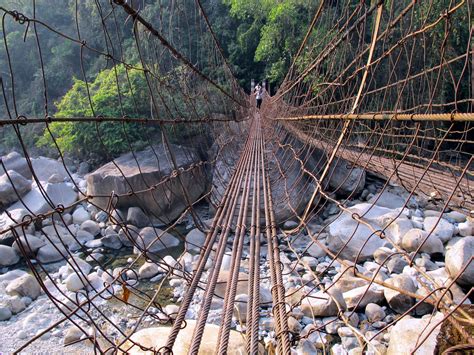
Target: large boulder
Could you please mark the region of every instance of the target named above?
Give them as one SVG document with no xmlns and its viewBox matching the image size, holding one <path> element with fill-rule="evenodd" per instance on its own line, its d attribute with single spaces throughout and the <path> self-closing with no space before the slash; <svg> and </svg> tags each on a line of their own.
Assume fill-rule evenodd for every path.
<svg viewBox="0 0 474 355">
<path fill-rule="evenodd" d="M 344 211 L 330 224 L 329 229 L 330 236 L 328 239 L 328 247 L 332 252 L 336 253 L 340 252 L 340 257 L 347 260 L 354 260 L 355 256 L 359 255 L 359 261 L 363 261 L 372 257 L 375 251 L 386 243 L 386 241 L 377 236 L 372 229 L 364 224 L 359 222 L 352 217 L 354 213 L 365 219 L 371 226 L 375 230 L 381 230 L 382 228 L 378 221 L 379 217 L 390 212 L 388 208 L 373 205 L 366 203 L 362 203 L 349 208 L 349 212 Z"/>
<path fill-rule="evenodd" d="M 135 355 L 142 354 L 151 354 L 164 346 L 172 328 L 168 326 L 159 326 L 161 327 L 146 328 L 134 333 L 130 338 L 131 342 L 127 342 L 121 349 L 127 349 L 127 354 Z M 196 324 L 196 320 L 187 320 L 186 325 L 178 334 L 172 350 L 172 354 L 180 355 L 189 353 L 191 342 Z M 199 354 L 215 354 L 217 345 L 217 335 L 219 332 L 219 326 L 211 324 L 206 324 L 203 335 L 201 345 L 199 350 Z M 245 340 L 239 332 L 232 330 L 230 332 L 227 354 L 234 355 L 247 353 Z"/>
<path fill-rule="evenodd" d="M 364 169 L 353 165 L 344 159 L 338 158 L 331 165 L 327 177 L 330 190 L 343 197 L 359 195 L 363 190 L 365 183 L 366 173 Z"/>
<path fill-rule="evenodd" d="M 430 317 L 421 319 L 409 318 L 404 318 L 398 321 L 392 329 L 391 328 L 389 346 L 387 351 L 387 355 L 413 354 L 416 347 L 418 347 L 416 354 L 434 354 L 437 342 L 436 339 L 441 327 L 440 321 L 443 319 L 443 314 L 437 313 L 434 317 Z"/>
<path fill-rule="evenodd" d="M 392 209 L 402 208 L 407 204 L 407 200 L 399 195 L 387 190 L 385 190 L 373 196 L 370 200 L 369 198 L 368 203 L 375 204 L 378 206 L 387 208 Z"/>
<path fill-rule="evenodd" d="M 168 223 L 176 219 L 185 209 L 189 203 L 193 203 L 206 191 L 206 172 L 203 165 L 196 165 L 190 169 L 191 165 L 200 161 L 197 153 L 193 150 L 182 146 L 170 145 L 171 152 L 179 170 L 179 176 L 174 175 L 175 168 L 171 162 L 169 151 L 162 145 L 158 145 L 139 152 L 125 154 L 101 167 L 87 176 L 87 193 L 91 196 L 109 196 L 113 191 L 119 196 L 116 207 L 123 208 L 138 206 L 164 223 Z M 109 197 L 93 197 L 92 202 L 105 209 L 109 202 Z M 168 176 L 173 176 L 168 180 L 162 180 Z M 129 194 L 130 190 L 135 193 Z M 157 185 L 155 189 L 150 188 Z"/>
<path fill-rule="evenodd" d="M 473 259 L 474 251 L 474 236 L 469 236 L 464 238 L 463 238 L 458 241 L 447 250 L 445 261 L 447 271 L 454 280 L 465 266 L 466 268 L 456 280 L 458 284 L 466 286 L 474 286 L 474 263 Z"/>
<path fill-rule="evenodd" d="M 16 152 L 12 152 L 7 155 L 1 157 L 3 164 L 7 171 L 12 170 L 20 174 L 27 179 L 31 179 L 32 176 L 31 171 L 25 158 L 20 155 L 20 154 Z M 2 165 L 0 165 L 0 175 L 4 174 L 5 172 Z"/>
<path fill-rule="evenodd" d="M 8 170 L 8 174 L 4 174 L 0 176 L 0 208 L 7 206 L 14 202 L 18 201 L 19 198 L 23 196 L 29 191 L 31 190 L 31 181 L 28 180 L 20 174 L 12 170 Z"/>
<path fill-rule="evenodd" d="M 69 177 L 66 169 L 63 163 L 57 160 L 45 157 L 40 157 L 31 159 L 35 174 L 39 181 L 47 181 L 52 175 L 56 175 L 56 181 L 63 181 Z"/>
<path fill-rule="evenodd" d="M 302 166 L 298 160 L 289 158 L 292 153 L 284 150 L 278 150 L 273 158 L 267 162 L 268 169 L 268 173 L 270 181 L 284 181 L 284 183 L 272 184 L 272 192 L 273 206 L 275 217 L 275 221 L 278 225 L 285 221 L 295 219 L 295 212 L 299 215 L 305 210 L 316 188 L 314 182 L 307 175 L 302 173 Z M 312 202 L 317 204 L 320 196 Z M 260 216 L 264 216 L 263 209 Z"/>
<path fill-rule="evenodd" d="M 147 227 L 150 223 L 150 218 L 143 212 L 141 208 L 137 207 L 131 207 L 128 209 L 127 218 L 127 223 L 134 225 L 140 228 Z"/>
</svg>

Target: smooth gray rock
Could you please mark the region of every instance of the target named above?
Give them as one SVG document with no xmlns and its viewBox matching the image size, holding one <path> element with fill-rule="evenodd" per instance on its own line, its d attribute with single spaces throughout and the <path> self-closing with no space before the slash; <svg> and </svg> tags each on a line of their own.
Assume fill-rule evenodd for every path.
<svg viewBox="0 0 474 355">
<path fill-rule="evenodd" d="M 88 232 L 94 236 L 94 237 L 100 234 L 100 228 L 97 222 L 90 220 L 86 221 L 85 221 L 81 224 L 80 229 Z"/>
<path fill-rule="evenodd" d="M 314 317 L 329 316 L 334 316 L 338 314 L 339 310 L 338 305 L 343 311 L 347 308 L 345 300 L 342 294 L 339 289 L 334 288 L 330 288 L 327 293 L 320 291 L 310 295 L 302 300 L 301 305 L 301 309 L 305 316 L 312 318 Z"/>
<path fill-rule="evenodd" d="M 118 234 L 110 234 L 101 238 L 102 243 L 106 248 L 118 250 L 119 249 L 123 246 L 122 242 Z"/>
<path fill-rule="evenodd" d="M 132 247 L 135 242 L 139 237 L 140 229 L 132 225 L 127 225 L 125 226 L 120 228 L 118 233 L 120 241 L 122 242 L 124 246 L 128 247 Z"/>
<path fill-rule="evenodd" d="M 191 230 L 186 236 L 185 240 L 186 244 L 186 248 L 188 251 L 190 250 L 194 251 L 199 252 L 204 244 L 206 237 L 205 233 L 204 233 L 197 228 Z"/>
<path fill-rule="evenodd" d="M 386 208 L 364 203 L 349 207 L 349 212 L 344 212 L 331 223 L 329 227 L 329 232 L 331 236 L 328 240 L 328 247 L 332 252 L 337 253 L 341 251 L 340 256 L 344 259 L 354 261 L 354 257 L 360 253 L 358 261 L 363 261 L 371 258 L 376 250 L 384 245 L 387 242 L 374 234 L 372 230 L 365 225 L 360 223 L 352 218 L 352 214 L 355 213 L 365 218 L 375 230 L 380 230 L 381 226 L 378 223 L 377 218 L 392 211 Z"/>
<path fill-rule="evenodd" d="M 103 246 L 102 241 L 99 239 L 92 239 L 94 240 L 87 241 L 85 244 L 86 247 L 88 248 L 95 249 L 99 248 Z"/>
<path fill-rule="evenodd" d="M 165 249 L 173 247 L 178 246 L 180 242 L 177 238 L 170 234 L 165 232 L 160 229 L 151 227 L 144 227 L 140 232 L 138 236 L 135 241 L 139 250 L 134 247 L 134 253 L 138 253 L 143 250 L 154 253 Z"/>
<path fill-rule="evenodd" d="M 400 319 L 391 330 L 389 346 L 386 354 L 390 355 L 411 354 L 418 345 L 421 339 L 427 338 L 417 350 L 416 354 L 434 354 L 437 341 L 436 339 L 440 329 L 443 317 L 442 313 L 438 313 L 432 318 L 423 319 L 407 318 Z"/>
<path fill-rule="evenodd" d="M 20 258 L 20 257 L 16 251 L 12 247 L 4 245 L 0 245 L 0 266 L 8 266 L 13 265 L 19 262 Z"/>
<path fill-rule="evenodd" d="M 205 192 L 207 181 L 207 176 L 204 166 L 200 165 L 188 170 L 190 165 L 200 160 L 196 152 L 183 146 L 171 145 L 171 149 L 178 168 L 183 168 L 178 178 L 174 177 L 163 183 L 162 178 L 170 175 L 176 169 L 170 162 L 169 153 L 162 144 L 135 153 L 135 157 L 130 153 L 121 156 L 114 160 L 115 164 L 111 162 L 101 167 L 87 176 L 87 193 L 92 196 L 103 195 L 109 195 L 112 191 L 121 196 L 117 202 L 117 208 L 125 208 L 139 206 L 145 209 L 147 213 L 156 216 L 164 223 L 172 222 L 184 211 L 188 203 L 193 203 Z M 108 203 L 109 198 L 93 197 L 92 202 L 105 209 Z M 150 190 L 150 186 L 161 183 L 156 189 Z M 135 194 L 128 195 L 129 190 L 135 191 Z M 183 192 L 183 187 L 187 194 L 187 199 Z"/>
<path fill-rule="evenodd" d="M 50 176 L 47 181 L 50 183 L 59 183 L 64 182 L 64 177 L 60 175 L 55 173 Z"/>
<path fill-rule="evenodd" d="M 289 316 L 291 317 L 288 317 L 288 325 L 289 331 L 295 334 L 300 334 L 302 327 L 300 323 L 293 317 Z"/>
<path fill-rule="evenodd" d="M 81 244 L 85 244 L 90 241 L 94 239 L 94 235 L 93 235 L 89 232 L 85 230 L 78 230 L 76 234 L 76 237 Z"/>
<path fill-rule="evenodd" d="M 392 309 L 399 313 L 403 313 L 413 306 L 415 301 L 412 297 L 389 288 L 384 288 L 384 295 L 387 302 Z M 413 281 L 410 276 L 404 275 L 397 275 L 393 277 L 386 280 L 385 282 L 395 287 L 412 293 L 416 293 L 417 289 Z"/>
<path fill-rule="evenodd" d="M 444 244 L 452 238 L 454 234 L 454 229 L 455 231 L 454 225 L 449 222 L 443 218 L 439 219 L 439 217 L 431 217 L 426 217 L 424 221 L 424 230 L 438 236 Z"/>
<path fill-rule="evenodd" d="M 74 239 L 73 234 L 77 229 L 68 229 L 59 225 L 48 225 L 50 226 L 43 227 L 42 231 L 45 235 L 43 239 L 47 242 L 58 244 L 65 244 L 69 250 L 74 251 L 80 249 L 79 243 Z"/>
<path fill-rule="evenodd" d="M 68 254 L 63 244 L 59 243 L 53 245 L 52 243 L 49 243 L 39 249 L 36 258 L 39 262 L 44 263 L 49 263 L 59 261 L 64 259 L 64 258 L 61 254 L 61 253 L 67 257 Z"/>
<path fill-rule="evenodd" d="M 34 170 L 36 175 L 40 181 L 48 181 L 49 177 L 53 175 L 57 175 L 57 180 L 62 178 L 62 182 L 63 181 L 69 178 L 65 167 L 62 162 L 50 158 L 44 157 L 40 157 L 31 159 Z"/>
<path fill-rule="evenodd" d="M 283 225 L 283 229 L 290 229 L 294 228 L 298 226 L 298 222 L 290 220 L 289 221 L 285 221 Z"/>
<path fill-rule="evenodd" d="M 126 210 L 120 209 L 114 209 L 111 214 L 109 219 L 111 223 L 126 223 L 127 215 Z"/>
<path fill-rule="evenodd" d="M 21 237 L 20 236 L 19 241 L 15 241 L 12 246 L 18 254 L 21 254 L 20 244 L 21 245 L 27 254 L 28 257 L 31 257 L 35 255 L 39 248 L 40 248 L 46 244 L 43 240 L 37 237 L 32 235 L 27 234 Z"/>
<path fill-rule="evenodd" d="M 367 303 L 365 310 L 365 314 L 370 322 L 375 322 L 383 320 L 385 318 L 386 314 L 382 307 L 378 305 L 373 303 L 369 303 L 368 305 Z"/>
<path fill-rule="evenodd" d="M 474 236 L 469 236 L 463 238 L 450 247 L 446 253 L 445 263 L 446 269 L 451 277 L 454 279 L 468 263 L 468 266 L 456 281 L 458 284 L 470 287 L 474 286 L 474 262 L 472 258 L 474 254 Z"/>
<path fill-rule="evenodd" d="M 435 284 L 431 284 L 431 289 L 433 289 L 442 286 L 449 287 L 449 295 L 452 294 L 454 302 L 458 304 L 462 302 L 466 304 L 472 304 L 468 299 L 464 301 L 465 297 L 465 294 L 457 283 L 453 283 L 453 280 L 448 273 L 445 267 L 441 267 L 432 271 L 428 271 L 427 274 L 429 275 L 430 279 L 434 280 Z"/>
<path fill-rule="evenodd" d="M 439 268 L 439 266 L 430 260 L 429 255 L 428 257 L 425 253 L 423 256 L 415 259 L 415 263 L 417 266 L 425 268 L 425 270 L 430 271 L 431 271 L 435 270 Z"/>
<path fill-rule="evenodd" d="M 358 196 L 363 190 L 365 183 L 366 173 L 364 169 L 353 165 L 347 161 L 341 158 L 337 158 L 331 165 L 328 174 L 328 181 L 331 192 L 335 192 L 338 196 L 345 197 L 351 196 L 354 197 Z"/>
<path fill-rule="evenodd" d="M 76 292 L 84 288 L 87 284 L 87 280 L 83 277 L 79 275 L 76 273 L 72 273 L 66 278 L 65 283 L 67 290 L 71 292 Z"/>
<path fill-rule="evenodd" d="M 160 273 L 161 269 L 156 263 L 151 262 L 146 262 L 139 268 L 138 273 L 139 279 L 148 279 L 153 277 Z"/>
<path fill-rule="evenodd" d="M 474 224 L 470 220 L 458 224 L 458 227 L 459 235 L 466 237 L 467 236 L 472 236 L 474 231 Z"/>
<path fill-rule="evenodd" d="M 17 295 L 23 297 L 28 297 L 33 300 L 37 298 L 41 294 L 41 290 L 40 286 L 35 278 L 28 274 L 26 274 L 21 276 L 10 282 L 6 288 L 6 292 L 10 295 Z"/>
<path fill-rule="evenodd" d="M 86 221 L 89 220 L 90 220 L 90 214 L 82 207 L 84 206 L 78 206 L 74 211 L 72 215 L 73 221 L 73 223 L 77 224 L 81 224 Z"/>
<path fill-rule="evenodd" d="M 83 331 L 75 326 L 72 326 L 66 330 L 64 337 L 64 344 L 67 345 L 71 343 L 75 342 L 79 340 L 84 336 L 85 337 L 86 336 Z"/>
<path fill-rule="evenodd" d="M 444 250 L 443 244 L 441 240 L 438 235 L 432 234 L 428 237 L 429 233 L 423 230 L 417 229 L 410 229 L 403 237 L 402 242 L 402 246 L 405 250 L 409 252 L 416 251 L 423 242 L 423 244 L 419 251 L 424 252 L 428 254 L 434 254 L 438 253 L 443 254 Z"/>
<path fill-rule="evenodd" d="M 17 314 L 25 310 L 26 309 L 26 305 L 24 301 L 23 301 L 21 297 L 14 295 L 16 296 L 13 296 L 8 298 L 4 301 L 13 314 Z"/>
<path fill-rule="evenodd" d="M 380 265 L 383 265 L 381 264 L 385 263 L 385 266 L 388 261 L 386 261 L 393 253 L 396 253 L 389 248 L 385 247 L 381 247 L 374 251 L 374 252 L 373 256 L 375 261 Z M 394 256 L 390 257 L 392 258 L 396 257 Z"/>
<path fill-rule="evenodd" d="M 378 206 L 387 208 L 391 209 L 395 209 L 404 207 L 406 202 L 406 199 L 396 194 L 386 190 L 384 190 L 384 191 L 375 195 L 375 196 L 368 200 L 369 203 L 374 203 Z"/>
<path fill-rule="evenodd" d="M 78 256 L 74 256 L 74 257 L 68 259 L 67 270 L 68 274 L 74 273 L 75 272 L 82 273 L 86 275 L 91 271 L 92 267 L 90 264 L 79 257 Z"/>
<path fill-rule="evenodd" d="M 150 220 L 148 216 L 144 213 L 142 209 L 138 207 L 131 207 L 128 209 L 127 218 L 127 223 L 134 225 L 140 228 L 144 228 L 150 224 Z"/>
<path fill-rule="evenodd" d="M 390 273 L 394 273 L 399 274 L 403 272 L 404 267 L 408 265 L 408 263 L 405 259 L 400 256 L 394 256 L 387 262 L 386 266 L 389 272 Z"/>
<path fill-rule="evenodd" d="M 372 303 L 378 303 L 382 302 L 383 298 L 383 290 L 379 285 L 373 284 L 369 286 L 371 287 L 365 286 L 358 287 L 344 293 L 343 294 L 344 299 L 347 305 L 348 309 L 353 309 L 357 307 L 357 309 L 363 309 L 367 304 Z"/>
<path fill-rule="evenodd" d="M 4 174 L 0 176 L 0 208 L 5 207 L 19 200 L 20 197 L 24 196 L 27 192 L 31 190 L 31 181 L 27 180 L 25 177 L 13 170 L 9 170 L 8 175 Z"/>
<path fill-rule="evenodd" d="M 466 215 L 460 212 L 456 211 L 451 211 L 445 214 L 447 218 L 451 219 L 456 222 L 459 223 L 461 223 L 466 221 Z"/>
<path fill-rule="evenodd" d="M 380 224 L 382 227 L 386 227 L 385 232 L 392 242 L 397 245 L 401 244 L 403 236 L 410 230 L 413 228 L 413 222 L 404 215 L 397 216 L 398 213 L 395 214 L 390 214 L 381 217 L 382 220 Z"/>
<path fill-rule="evenodd" d="M 59 205 L 63 205 L 65 207 L 72 205 L 77 199 L 77 195 L 72 186 L 66 183 L 58 183 L 54 184 L 46 183 L 43 186 L 48 196 L 54 205 L 52 208 L 49 203 L 45 200 L 38 188 L 34 188 L 23 197 L 21 201 L 16 202 L 8 208 L 9 211 L 17 209 L 24 209 L 26 205 L 34 214 L 41 214 L 49 211 Z"/>
<path fill-rule="evenodd" d="M 12 313 L 8 306 L 4 304 L 0 304 L 0 321 L 4 321 L 8 320 L 12 317 Z"/>
<path fill-rule="evenodd" d="M 298 344 L 297 348 L 296 349 L 296 354 L 299 355 L 314 355 L 318 354 L 318 351 L 314 344 L 310 341 L 305 339 L 301 339 Z"/>
<path fill-rule="evenodd" d="M 20 174 L 27 179 L 31 179 L 32 176 L 31 171 L 25 158 L 21 156 L 18 152 L 13 151 L 7 155 L 1 157 L 4 165 L 5 165 L 7 171 L 11 170 L 15 171 Z M 0 175 L 2 175 L 6 172 L 0 164 Z"/>
</svg>

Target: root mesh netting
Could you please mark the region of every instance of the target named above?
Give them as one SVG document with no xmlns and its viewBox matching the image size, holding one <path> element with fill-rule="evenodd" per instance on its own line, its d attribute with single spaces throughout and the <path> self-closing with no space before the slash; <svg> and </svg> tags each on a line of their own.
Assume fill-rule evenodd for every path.
<svg viewBox="0 0 474 355">
<path fill-rule="evenodd" d="M 472 38 L 472 1 L 319 1 L 314 9 L 314 16 L 298 51 L 293 54 L 287 75 L 273 96 L 266 92 L 260 111 L 255 108 L 255 94 L 242 90 L 205 11 L 213 2 L 190 1 L 161 1 L 158 13 L 145 1 L 64 1 L 63 7 L 74 10 L 74 21 L 57 28 L 50 24 L 48 6 L 37 6 L 34 1 L 0 5 L 2 28 L 0 134 L 9 147 L 0 161 L 0 319 L 6 335 L 1 352 L 191 353 L 350 354 L 458 353 L 473 352 L 474 215 L 472 180 L 474 56 Z M 45 36 L 69 47 L 78 69 L 67 101 L 51 102 L 58 89 L 54 73 L 45 69 L 45 63 L 55 61 L 58 71 L 69 70 L 57 55 L 44 54 Z M 17 87 L 24 61 L 34 62 L 38 70 L 29 87 Z M 22 29 L 24 49 L 10 44 L 11 33 Z M 28 104 L 31 97 L 40 97 L 44 105 L 31 110 Z M 38 155 L 38 145 L 49 152 L 49 159 Z M 90 74 L 104 68 L 96 79 Z"/>
</svg>

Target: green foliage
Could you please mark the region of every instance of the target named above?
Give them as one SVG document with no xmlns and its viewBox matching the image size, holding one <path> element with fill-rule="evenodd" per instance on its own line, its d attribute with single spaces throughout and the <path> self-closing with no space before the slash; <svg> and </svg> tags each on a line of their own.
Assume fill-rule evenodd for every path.
<svg viewBox="0 0 474 355">
<path fill-rule="evenodd" d="M 75 78 L 73 86 L 56 105 L 58 110 L 55 117 L 93 117 L 97 116 L 110 117 L 149 117 L 150 113 L 148 109 L 148 91 L 143 71 L 134 69 L 126 70 L 122 64 L 112 68 L 101 71 L 89 86 L 83 81 Z M 62 151 L 80 157 L 84 157 L 92 153 L 102 155 L 105 151 L 115 156 L 130 149 L 126 137 L 136 146 L 143 144 L 142 132 L 139 123 L 125 123 L 107 122 L 94 124 L 77 122 L 57 122 L 49 125 L 49 131 L 45 130 L 43 135 L 38 141 L 38 146 L 55 146 L 50 134 L 55 138 L 56 143 Z"/>
<path fill-rule="evenodd" d="M 291 63 L 292 56 L 297 50 L 306 32 L 318 2 L 314 0 L 285 0 L 277 2 L 270 0 L 223 0 L 224 3 L 230 7 L 230 13 L 234 18 L 239 19 L 236 36 L 228 48 L 231 60 L 239 67 L 237 71 L 243 85 L 247 87 L 252 78 L 259 81 L 266 78 L 274 85 L 279 85 L 283 79 Z"/>
</svg>

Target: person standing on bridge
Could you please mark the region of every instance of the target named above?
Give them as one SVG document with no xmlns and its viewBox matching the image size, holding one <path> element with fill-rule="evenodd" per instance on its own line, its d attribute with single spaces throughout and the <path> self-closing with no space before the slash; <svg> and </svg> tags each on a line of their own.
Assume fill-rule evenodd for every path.
<svg viewBox="0 0 474 355">
<path fill-rule="evenodd" d="M 256 88 L 255 86 L 256 99 L 256 103 L 257 109 L 260 109 L 262 103 L 263 97 L 263 89 L 261 85 L 259 84 L 257 84 Z"/>
</svg>

